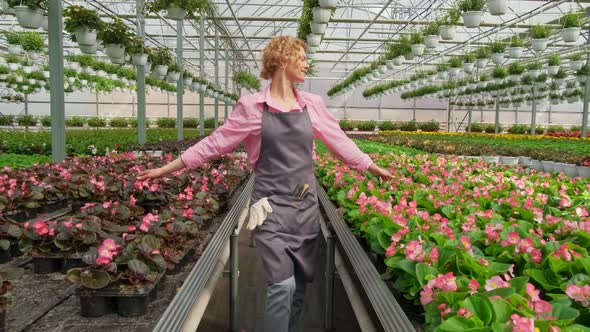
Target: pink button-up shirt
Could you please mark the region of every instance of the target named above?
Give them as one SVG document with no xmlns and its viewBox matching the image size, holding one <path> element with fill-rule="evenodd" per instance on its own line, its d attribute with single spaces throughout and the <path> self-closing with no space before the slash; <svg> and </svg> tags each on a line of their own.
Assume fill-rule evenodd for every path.
<svg viewBox="0 0 590 332">
<path fill-rule="evenodd" d="M 218 128 L 211 134 L 188 149 L 180 157 L 187 168 L 195 168 L 218 156 L 231 152 L 240 142 L 244 142 L 250 163 L 256 169 L 260 153 L 263 106 L 264 102 L 268 103 L 270 112 L 281 112 L 280 108 L 270 97 L 270 83 L 265 89 L 257 93 L 241 97 L 236 105 L 234 110 L 222 126 Z M 373 162 L 367 154 L 363 153 L 341 129 L 337 119 L 329 112 L 320 96 L 294 89 L 297 102 L 291 111 L 297 111 L 301 112 L 306 105 L 311 121 L 315 138 L 321 139 L 335 155 L 339 159 L 355 170 L 362 172 L 366 171 Z"/>
</svg>

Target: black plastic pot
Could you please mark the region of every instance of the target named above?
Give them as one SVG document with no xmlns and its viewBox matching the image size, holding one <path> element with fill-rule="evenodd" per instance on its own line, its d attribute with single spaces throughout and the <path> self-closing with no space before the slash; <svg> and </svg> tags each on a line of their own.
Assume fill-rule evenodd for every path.
<svg viewBox="0 0 590 332">
<path fill-rule="evenodd" d="M 87 203 L 89 203 L 86 201 L 72 201 L 72 212 L 79 212 L 82 207 Z"/>
<path fill-rule="evenodd" d="M 9 248 L 8 250 L 4 250 L 0 249 L 0 264 L 2 264 L 6 263 L 11 260 L 12 256 Z"/>
<path fill-rule="evenodd" d="M 147 202 L 145 203 L 140 203 L 139 206 L 140 206 L 144 209 L 146 213 L 150 213 L 154 210 L 156 210 L 159 212 L 161 212 L 161 205 Z"/>
<path fill-rule="evenodd" d="M 129 317 L 139 316 L 143 315 L 147 312 L 147 308 L 151 300 L 146 293 L 143 295 L 130 296 L 124 297 L 120 297 L 116 298 L 116 302 L 117 312 L 120 316 Z"/>
<path fill-rule="evenodd" d="M 36 274 L 45 274 L 59 272 L 63 264 L 63 257 L 58 258 L 54 257 L 32 256 L 33 264 L 33 272 Z"/>
<path fill-rule="evenodd" d="M 189 247 L 191 248 L 186 249 L 184 253 L 181 257 L 178 264 L 171 270 L 167 270 L 167 274 L 172 275 L 178 274 L 184 267 L 187 264 L 194 252 L 194 247 Z"/>
<path fill-rule="evenodd" d="M 63 200 L 52 202 L 47 202 L 43 204 L 38 208 L 40 214 L 41 213 L 50 213 L 63 209 L 67 207 L 68 203 L 67 199 L 61 199 Z"/>
<path fill-rule="evenodd" d="M 94 296 L 87 296 L 81 295 L 80 300 L 81 316 L 86 317 L 100 317 L 108 314 L 112 312 L 113 305 L 112 298 L 108 297 Z"/>
<path fill-rule="evenodd" d="M 6 330 L 6 310 L 1 310 L 0 313 L 0 332 L 5 332 Z"/>
<path fill-rule="evenodd" d="M 37 209 L 27 209 L 25 210 L 18 210 L 20 211 L 5 214 L 5 216 L 19 223 L 23 223 L 31 219 L 33 219 L 37 217 Z"/>
<path fill-rule="evenodd" d="M 87 266 L 88 265 L 84 263 L 81 258 L 64 258 L 62 262 L 60 269 L 60 273 L 66 274 L 69 269 L 83 267 Z"/>
<path fill-rule="evenodd" d="M 19 248 L 19 241 L 17 240 L 11 242 L 10 252 L 12 257 L 19 257 L 23 255 L 24 254 Z"/>
</svg>

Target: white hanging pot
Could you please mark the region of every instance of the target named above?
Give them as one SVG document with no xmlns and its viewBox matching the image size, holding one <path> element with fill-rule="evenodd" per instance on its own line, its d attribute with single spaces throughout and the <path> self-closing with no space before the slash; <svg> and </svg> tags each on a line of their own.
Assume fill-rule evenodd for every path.
<svg viewBox="0 0 590 332">
<path fill-rule="evenodd" d="M 337 8 L 337 4 L 338 0 L 319 0 L 319 6 L 322 8 L 334 9 Z"/>
<path fill-rule="evenodd" d="M 523 51 L 523 47 L 509 47 L 508 49 L 508 53 L 510 58 L 520 58 L 522 55 Z"/>
<path fill-rule="evenodd" d="M 311 23 L 310 21 L 310 26 L 312 34 L 319 35 L 323 35 L 325 32 L 327 27 L 327 23 L 317 23 L 312 21 Z"/>
<path fill-rule="evenodd" d="M 96 30 L 92 30 L 85 28 L 79 28 L 81 29 L 77 29 L 74 33 L 78 44 L 83 45 L 93 45 L 97 43 L 97 32 Z"/>
<path fill-rule="evenodd" d="M 330 9 L 318 7 L 314 7 L 312 10 L 313 14 L 313 21 L 317 23 L 328 23 L 330 19 L 332 11 Z"/>
<path fill-rule="evenodd" d="M 147 64 L 148 59 L 148 55 L 146 54 L 132 54 L 131 57 L 134 65 L 139 66 L 143 66 Z"/>
<path fill-rule="evenodd" d="M 28 58 L 32 61 L 34 61 L 39 60 L 41 55 L 40 52 L 34 51 L 28 51 L 27 54 Z"/>
<path fill-rule="evenodd" d="M 462 68 L 449 68 L 449 71 L 450 75 L 454 77 L 459 76 L 461 69 Z"/>
<path fill-rule="evenodd" d="M 110 74 L 109 77 L 111 80 L 116 80 L 118 79 L 118 75 L 116 74 Z"/>
<path fill-rule="evenodd" d="M 448 77 L 448 72 L 444 71 L 440 71 L 442 72 L 438 72 L 437 75 L 438 79 L 442 80 L 446 80 Z"/>
<path fill-rule="evenodd" d="M 424 51 L 426 47 L 424 44 L 413 44 L 412 46 L 411 44 L 412 55 L 416 56 L 420 56 L 424 54 Z"/>
<path fill-rule="evenodd" d="M 401 66 L 403 62 L 403 57 L 401 56 L 399 56 L 393 59 L 392 60 L 394 65 L 397 66 Z"/>
<path fill-rule="evenodd" d="M 125 53 L 125 48 L 123 45 L 115 44 L 109 44 L 105 46 L 105 52 L 107 56 L 111 59 L 111 61 L 114 59 L 124 59 Z"/>
<path fill-rule="evenodd" d="M 168 66 L 166 65 L 156 65 L 154 70 L 154 74 L 157 76 L 164 76 L 166 75 L 168 70 Z"/>
<path fill-rule="evenodd" d="M 583 67 L 585 62 L 581 60 L 579 61 L 571 61 L 569 62 L 569 66 L 573 71 L 577 71 Z"/>
<path fill-rule="evenodd" d="M 25 74 L 29 74 L 33 72 L 33 67 L 29 66 L 23 66 L 22 69 Z"/>
<path fill-rule="evenodd" d="M 391 60 L 385 60 L 385 64 L 387 69 L 394 69 L 395 67 L 394 61 L 390 59 Z"/>
<path fill-rule="evenodd" d="M 580 34 L 581 28 L 579 27 L 573 27 L 569 28 L 565 28 L 561 30 L 560 34 L 564 41 L 567 42 L 576 42 Z"/>
<path fill-rule="evenodd" d="M 321 35 L 312 34 L 308 34 L 307 37 L 307 44 L 310 46 L 319 46 L 321 42 Z"/>
<path fill-rule="evenodd" d="M 560 67 L 558 66 L 548 66 L 547 69 L 548 74 L 551 75 L 556 75 L 558 72 Z"/>
<path fill-rule="evenodd" d="M 124 64 L 125 62 L 125 58 L 123 57 L 119 58 L 112 58 L 110 59 L 112 63 L 117 64 Z"/>
<path fill-rule="evenodd" d="M 184 20 L 184 19 L 186 15 L 186 11 L 183 9 L 174 5 L 170 5 L 167 10 L 167 14 L 166 17 L 173 20 Z"/>
<path fill-rule="evenodd" d="M 480 26 L 483 14 L 483 12 L 479 11 L 467 11 L 469 12 L 464 12 L 462 15 L 464 23 L 465 28 L 476 28 Z"/>
<path fill-rule="evenodd" d="M 476 59 L 476 67 L 479 68 L 485 68 L 489 62 L 489 59 L 485 59 L 479 58 L 481 59 Z"/>
<path fill-rule="evenodd" d="M 502 15 L 506 13 L 508 9 L 508 0 L 487 0 L 487 6 L 489 11 L 491 15 Z"/>
<path fill-rule="evenodd" d="M 45 79 L 49 79 L 50 77 L 50 73 L 49 71 L 45 71 L 43 72 L 43 76 Z"/>
<path fill-rule="evenodd" d="M 6 74 L 0 74 L 0 81 L 5 81 L 7 79 L 8 75 Z"/>
<path fill-rule="evenodd" d="M 81 85 L 86 86 L 88 83 L 88 81 L 84 79 L 82 80 L 80 80 Z"/>
<path fill-rule="evenodd" d="M 504 61 L 504 54 L 502 53 L 494 53 L 490 55 L 492 56 L 491 57 L 492 61 L 493 62 L 497 65 L 501 65 Z"/>
<path fill-rule="evenodd" d="M 456 34 L 456 27 L 454 26 L 447 25 L 443 25 L 439 27 L 439 32 L 442 39 L 443 40 L 452 40 L 455 38 Z"/>
<path fill-rule="evenodd" d="M 427 48 L 434 48 L 438 47 L 439 43 L 440 36 L 438 35 L 429 35 L 425 37 L 424 44 L 425 44 Z"/>
<path fill-rule="evenodd" d="M 33 85 L 37 83 L 37 80 L 35 79 L 29 78 L 27 81 L 29 85 Z"/>
<path fill-rule="evenodd" d="M 367 76 L 364 76 L 360 79 L 362 83 L 367 83 L 369 79 Z"/>
<path fill-rule="evenodd" d="M 587 76 L 585 75 L 576 75 L 576 77 L 579 83 L 581 84 L 585 84 Z"/>
<path fill-rule="evenodd" d="M 42 21 L 42 28 L 44 31 L 48 31 L 48 16 L 46 15 L 44 15 Z"/>
<path fill-rule="evenodd" d="M 378 68 L 379 73 L 384 74 L 385 74 L 387 70 L 387 66 L 385 65 L 379 65 Z"/>
<path fill-rule="evenodd" d="M 180 77 L 180 73 L 178 72 L 169 72 L 167 75 L 167 80 L 170 82 L 176 82 L 178 81 Z"/>
<path fill-rule="evenodd" d="M 183 80 L 183 85 L 186 87 L 190 87 L 192 83 L 193 79 L 191 78 L 187 78 Z"/>
<path fill-rule="evenodd" d="M 32 9 L 27 6 L 15 6 L 14 8 L 16 17 L 18 22 L 21 27 L 29 29 L 36 29 L 40 28 L 43 22 L 43 17 L 44 11 L 38 8 Z"/>
<path fill-rule="evenodd" d="M 76 80 L 75 77 L 68 77 L 67 80 L 70 84 L 73 84 L 75 81 Z"/>
<path fill-rule="evenodd" d="M 560 79 L 556 79 L 555 81 L 558 86 L 563 86 L 565 83 L 565 79 L 561 78 Z"/>
<path fill-rule="evenodd" d="M 15 81 L 18 83 L 22 83 L 23 81 L 23 77 L 21 76 L 15 76 Z"/>
<path fill-rule="evenodd" d="M 532 39 L 532 46 L 533 50 L 537 52 L 541 52 L 545 50 L 547 47 L 547 43 L 548 43 L 547 39 L 543 39 Z"/>
<path fill-rule="evenodd" d="M 98 47 L 98 43 L 95 43 L 91 45 L 85 45 L 79 44 L 79 48 L 82 53 L 85 54 L 96 54 Z"/>
<path fill-rule="evenodd" d="M 405 54 L 404 53 L 404 58 L 409 61 L 413 60 L 415 56 L 412 52 L 410 52 Z"/>
<path fill-rule="evenodd" d="M 474 69 L 474 63 L 463 63 L 463 70 L 467 73 L 471 73 Z"/>
<path fill-rule="evenodd" d="M 20 55 L 22 51 L 23 50 L 21 45 L 12 44 L 8 44 L 7 49 L 8 53 L 12 55 Z"/>
</svg>

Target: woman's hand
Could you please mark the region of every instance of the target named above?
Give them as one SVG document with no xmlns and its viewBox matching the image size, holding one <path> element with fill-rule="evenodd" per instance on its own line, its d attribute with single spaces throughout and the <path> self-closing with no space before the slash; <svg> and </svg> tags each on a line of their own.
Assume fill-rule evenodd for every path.
<svg viewBox="0 0 590 332">
<path fill-rule="evenodd" d="M 393 177 L 393 175 L 387 170 L 380 167 L 374 163 L 367 169 L 374 175 L 380 178 L 381 179 L 385 179 L 385 180 L 394 178 Z"/>
<path fill-rule="evenodd" d="M 138 178 L 137 176 L 137 180 L 142 181 L 147 179 L 158 178 L 164 175 L 166 173 L 160 168 L 154 168 L 156 169 L 151 169 L 140 172 Z"/>
</svg>

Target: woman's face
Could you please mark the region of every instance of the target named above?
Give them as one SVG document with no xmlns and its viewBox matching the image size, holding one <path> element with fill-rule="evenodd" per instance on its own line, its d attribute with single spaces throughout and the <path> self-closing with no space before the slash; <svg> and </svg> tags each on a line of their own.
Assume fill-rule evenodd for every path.
<svg viewBox="0 0 590 332">
<path fill-rule="evenodd" d="M 309 64 L 307 62 L 305 49 L 300 48 L 295 59 L 288 63 L 285 69 L 285 72 L 287 76 L 287 79 L 293 82 L 300 83 L 304 81 L 309 68 Z"/>
</svg>

